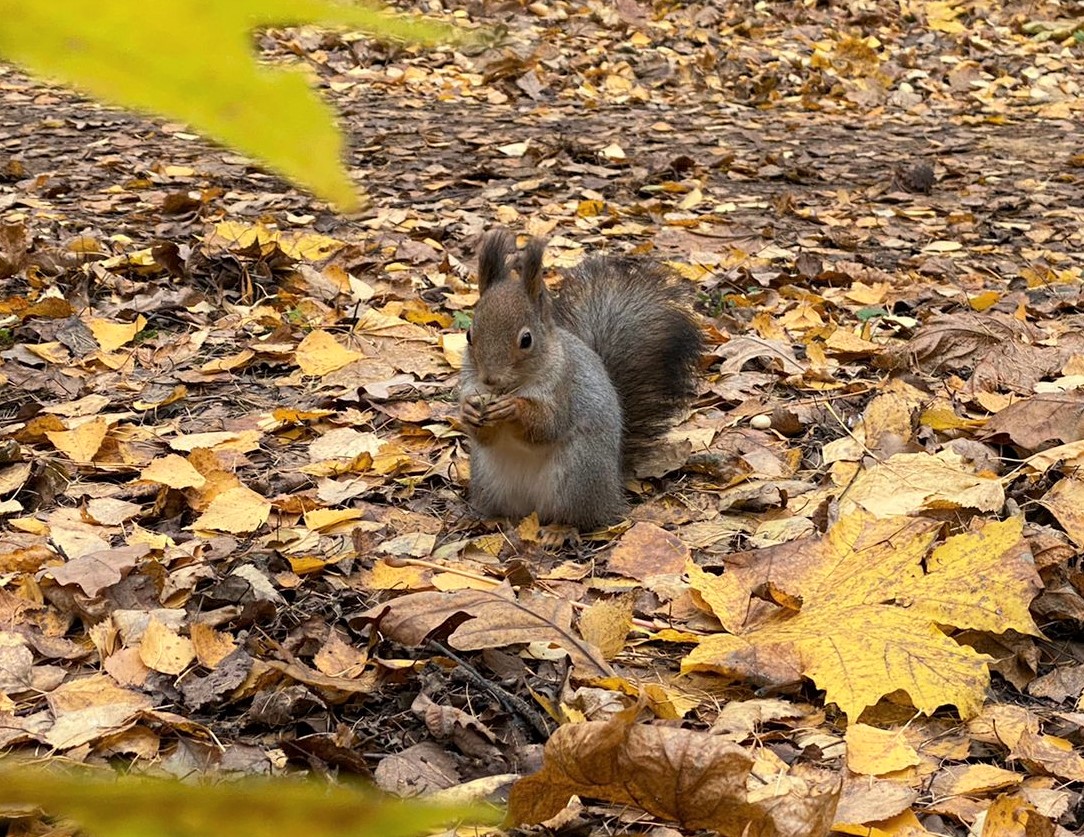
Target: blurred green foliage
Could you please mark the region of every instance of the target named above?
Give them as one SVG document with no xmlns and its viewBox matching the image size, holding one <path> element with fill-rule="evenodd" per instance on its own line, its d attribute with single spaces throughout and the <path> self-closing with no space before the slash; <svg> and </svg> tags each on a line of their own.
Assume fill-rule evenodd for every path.
<svg viewBox="0 0 1084 837">
<path fill-rule="evenodd" d="M 425 834 L 463 819 L 476 823 L 500 820 L 493 808 L 478 806 L 432 806 L 419 801 L 393 799 L 361 786 L 331 785 L 319 781 L 288 778 L 249 778 L 209 783 L 117 774 L 104 770 L 28 766 L 10 759 L 0 763 L 0 823 L 10 805 L 8 816 L 36 807 L 55 817 L 69 818 L 95 837 L 263 837 L 271 833 L 295 837 L 402 837 Z"/>
<path fill-rule="evenodd" d="M 259 65 L 254 57 L 252 31 L 256 27 L 314 23 L 353 28 L 383 39 L 398 39 L 427 44 L 457 40 L 457 29 L 425 19 L 394 15 L 370 5 L 322 0 L 230 0 L 221 3 L 202 0 L 53 0 L 47 2 L 0 0 L 0 58 L 16 62 L 32 72 L 84 90 L 105 101 L 183 120 L 205 134 L 266 163 L 271 168 L 345 210 L 356 208 L 360 199 L 342 164 L 343 138 L 334 125 L 332 109 L 311 90 L 303 73 Z"/>
</svg>

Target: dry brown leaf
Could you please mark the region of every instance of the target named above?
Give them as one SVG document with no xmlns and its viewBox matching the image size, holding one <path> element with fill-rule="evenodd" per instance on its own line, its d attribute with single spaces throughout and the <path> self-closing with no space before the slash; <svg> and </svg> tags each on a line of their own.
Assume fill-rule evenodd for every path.
<svg viewBox="0 0 1084 837">
<path fill-rule="evenodd" d="M 651 523 L 640 522 L 623 534 L 608 557 L 607 565 L 611 571 L 639 580 L 662 574 L 678 574 L 682 572 L 690 554 L 688 549 L 677 536 Z"/>
<path fill-rule="evenodd" d="M 34 656 L 23 638 L 11 632 L 0 631 L 0 694 L 14 694 L 27 691 L 32 688 L 32 670 Z M 10 709 L 1 711 L 14 712 L 14 705 Z"/>
<path fill-rule="evenodd" d="M 1025 730 L 1011 749 L 1012 758 L 1018 759 L 1032 770 L 1047 773 L 1072 782 L 1084 782 L 1084 758 L 1069 740 L 1051 735 L 1043 735 Z"/>
<path fill-rule="evenodd" d="M 506 588 L 488 590 L 467 589 L 450 592 L 419 592 L 400 597 L 363 613 L 359 618 L 376 621 L 385 636 L 407 646 L 418 646 L 434 631 L 453 618 L 468 616 L 449 636 L 448 641 L 455 648 L 467 651 L 525 643 L 540 643 L 551 645 L 569 655 L 581 678 L 611 676 L 612 671 L 597 649 L 578 637 L 572 629 L 572 608 L 570 602 L 550 596 L 525 593 L 520 601 Z"/>
<path fill-rule="evenodd" d="M 51 746 L 64 750 L 94 741 L 107 734 L 124 728 L 140 710 L 150 710 L 153 704 L 149 697 L 141 693 L 119 687 L 109 676 L 95 675 L 67 682 L 48 694 L 48 703 L 55 719 L 43 740 Z"/>
<path fill-rule="evenodd" d="M 88 596 L 97 596 L 103 590 L 121 581 L 151 550 L 145 545 L 132 545 L 86 553 L 75 558 L 62 565 L 49 568 L 47 572 L 59 585 L 77 585 Z"/>
<path fill-rule="evenodd" d="M 801 375 L 805 370 L 798 362 L 790 345 L 782 340 L 767 340 L 757 337 L 746 336 L 734 339 L 716 350 L 716 354 L 723 358 L 720 368 L 721 372 L 739 373 L 748 362 L 759 359 L 769 368 L 776 368 L 785 375 Z"/>
<path fill-rule="evenodd" d="M 1084 481 L 1068 477 L 1056 483 L 1040 501 L 1054 516 L 1076 545 L 1084 548 Z"/>
<path fill-rule="evenodd" d="M 84 516 L 94 523 L 107 526 L 119 526 L 141 513 L 143 507 L 137 504 L 113 498 L 94 498 L 87 502 Z"/>
<path fill-rule="evenodd" d="M 50 513 L 47 520 L 49 539 L 71 560 L 91 553 L 108 551 L 110 547 L 108 529 L 84 522 L 77 510 L 60 508 Z"/>
<path fill-rule="evenodd" d="M 905 782 L 854 774 L 844 770 L 842 790 L 833 829 L 842 833 L 872 837 L 876 832 L 870 832 L 873 823 L 880 823 L 909 812 L 908 809 L 918 797 L 918 791 Z"/>
<path fill-rule="evenodd" d="M 909 355 L 924 369 L 937 370 L 945 369 L 956 370 L 975 367 L 988 353 L 1014 341 L 1030 341 L 1040 337 L 1033 329 L 1011 317 L 999 314 L 987 315 L 966 312 L 950 315 L 933 317 L 918 329 L 908 346 Z"/>
<path fill-rule="evenodd" d="M 325 699 L 333 703 L 340 703 L 350 699 L 354 695 L 371 693 L 380 685 L 376 673 L 370 669 L 357 677 L 336 677 L 323 674 L 297 662 L 286 663 L 271 659 L 267 665 L 296 681 L 319 690 Z"/>
<path fill-rule="evenodd" d="M 545 746 L 542 770 L 515 783 L 509 796 L 509 825 L 537 824 L 556 816 L 574 795 L 634 806 L 691 830 L 710 829 L 728 837 L 755 835 L 759 837 L 815 837 L 828 834 L 839 795 L 839 778 L 828 772 L 787 773 L 785 767 L 774 776 L 760 772 L 752 755 L 739 746 L 703 732 L 673 727 L 635 724 L 636 709 L 623 711 L 611 721 L 563 725 L 553 734 Z"/>
<path fill-rule="evenodd" d="M 771 698 L 740 701 L 730 701 L 722 707 L 711 729 L 712 734 L 739 743 L 747 739 L 764 724 L 774 721 L 800 719 L 805 714 L 801 708 L 785 700 Z"/>
<path fill-rule="evenodd" d="M 331 631 L 327 641 L 313 657 L 313 662 L 315 666 L 321 673 L 332 677 L 347 678 L 357 678 L 363 673 L 368 662 L 368 655 L 364 649 L 360 649 L 346 642 L 337 631 Z"/>
<path fill-rule="evenodd" d="M 1028 451 L 1035 451 L 1050 442 L 1072 443 L 1084 439 L 1084 392 L 1076 391 L 1063 393 L 1039 395 L 1012 404 L 995 414 L 987 423 L 980 438 L 995 441 L 1006 440 Z"/>
</svg>

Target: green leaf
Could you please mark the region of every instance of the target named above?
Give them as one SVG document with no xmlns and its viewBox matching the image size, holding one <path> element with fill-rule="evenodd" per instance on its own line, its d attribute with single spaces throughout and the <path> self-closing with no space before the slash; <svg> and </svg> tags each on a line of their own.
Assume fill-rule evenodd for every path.
<svg viewBox="0 0 1084 837">
<path fill-rule="evenodd" d="M 300 72 L 259 66 L 252 51 L 252 29 L 265 25 L 289 25 L 309 22 L 352 27 L 380 37 L 431 43 L 456 39 L 454 29 L 434 22 L 392 15 L 371 6 L 320 0 L 230 0 L 221 3 L 202 0 L 51 0 L 47 2 L 0 0 L 0 56 L 24 65 L 29 70 L 82 89 L 105 101 L 182 119 L 213 138 L 266 162 L 271 168 L 345 209 L 357 208 L 359 198 L 342 164 L 343 137 L 333 124 L 333 110 L 315 95 Z"/>
<path fill-rule="evenodd" d="M 394 800 L 369 789 L 287 778 L 222 781 L 212 785 L 130 775 L 120 776 L 107 771 L 43 769 L 9 761 L 0 767 L 0 805 L 38 806 L 51 815 L 70 818 L 95 837 L 147 837 L 154 834 L 175 837 L 263 837 L 270 833 L 311 837 L 405 837 L 429 833 L 456 820 L 498 822 L 493 809 L 476 806 L 431 806 L 419 801 Z"/>
</svg>

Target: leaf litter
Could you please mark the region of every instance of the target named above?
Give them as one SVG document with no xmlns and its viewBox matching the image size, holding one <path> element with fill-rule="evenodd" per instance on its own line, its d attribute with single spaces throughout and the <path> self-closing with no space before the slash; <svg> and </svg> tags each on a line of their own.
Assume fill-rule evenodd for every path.
<svg viewBox="0 0 1084 837">
<path fill-rule="evenodd" d="M 163 775 L 312 773 L 369 776 L 391 793 L 508 794 L 510 822 L 626 829 L 651 820 L 730 834 L 1072 834 L 1081 828 L 1084 749 L 1080 481 L 1084 347 L 1081 337 L 1080 29 L 1057 3 L 659 4 L 558 1 L 511 7 L 424 6 L 490 32 L 485 50 L 390 47 L 308 27 L 263 30 L 256 38 L 265 59 L 305 61 L 353 137 L 349 162 L 373 204 L 349 218 L 175 125 L 138 119 L 4 69 L 0 155 L 0 744 L 9 755 L 98 765 L 117 761 Z M 477 522 L 462 501 L 470 467 L 453 400 L 474 292 L 475 237 L 497 222 L 550 240 L 546 266 L 569 266 L 594 250 L 653 253 L 695 284 L 708 341 L 700 399 L 629 487 L 635 501 L 627 524 L 553 545 L 535 521 Z M 10 833 L 42 834 L 43 820 L 7 813 Z"/>
</svg>

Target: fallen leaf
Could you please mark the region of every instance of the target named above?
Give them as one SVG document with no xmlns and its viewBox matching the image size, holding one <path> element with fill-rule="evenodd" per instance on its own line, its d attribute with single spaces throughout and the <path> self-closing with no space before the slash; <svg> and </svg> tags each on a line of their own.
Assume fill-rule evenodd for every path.
<svg viewBox="0 0 1084 837">
<path fill-rule="evenodd" d="M 194 488 L 202 488 L 206 483 L 205 477 L 186 459 L 176 454 L 169 454 L 154 460 L 144 468 L 140 475 L 141 479 L 157 482 L 175 489 Z"/>
<path fill-rule="evenodd" d="M 545 744 L 542 770 L 515 783 L 508 798 L 508 825 L 538 824 L 558 814 L 573 795 L 599 799 L 623 806 L 634 806 L 689 830 L 709 829 L 730 837 L 755 833 L 767 837 L 827 835 L 840 793 L 838 778 L 828 772 L 788 773 L 784 767 L 775 777 L 760 773 L 752 755 L 739 746 L 699 731 L 634 723 L 636 708 L 622 712 L 611 721 L 568 724 L 559 728 Z"/>
<path fill-rule="evenodd" d="M 179 636 L 176 632 L 155 619 L 152 619 L 142 637 L 139 652 L 141 661 L 150 669 L 172 675 L 179 675 L 188 667 L 195 658 L 195 652 L 191 641 L 187 638 Z"/>
<path fill-rule="evenodd" d="M 309 333 L 298 346 L 296 352 L 296 360 L 303 374 L 321 377 L 344 367 L 362 357 L 361 353 L 344 347 L 328 331 L 316 330 Z"/>
<path fill-rule="evenodd" d="M 628 596 L 619 598 L 599 600 L 586 609 L 579 618 L 579 630 L 585 641 L 598 648 L 604 659 L 611 660 L 624 649 L 627 636 L 632 626 L 633 602 Z"/>
<path fill-rule="evenodd" d="M 678 537 L 653 524 L 640 522 L 624 533 L 609 555 L 607 565 L 611 571 L 639 580 L 662 574 L 677 574 L 682 572 L 690 554 L 689 550 Z"/>
<path fill-rule="evenodd" d="M 271 505 L 265 498 L 248 488 L 241 486 L 226 490 L 213 499 L 204 513 L 192 523 L 191 528 L 196 531 L 209 530 L 237 533 L 254 532 L 266 523 L 270 515 Z"/>
<path fill-rule="evenodd" d="M 466 589 L 449 592 L 419 592 L 402 596 L 368 611 L 358 618 L 365 620 L 376 620 L 383 635 L 407 646 L 418 646 L 431 633 L 454 617 L 469 616 L 447 638 L 452 647 L 465 651 L 499 647 L 520 643 L 541 643 L 554 645 L 560 652 L 568 654 L 580 677 L 610 676 L 613 672 L 597 650 L 575 635 L 572 629 L 572 607 L 568 601 L 550 596 L 525 594 L 522 601 L 513 597 L 508 589 L 475 590 Z"/>
<path fill-rule="evenodd" d="M 847 746 L 847 766 L 854 773 L 873 775 L 882 775 L 920 764 L 919 755 L 907 741 L 902 730 L 882 730 L 865 724 L 855 723 L 849 725 L 845 738 Z"/>
<path fill-rule="evenodd" d="M 819 541 L 800 540 L 751 554 L 746 567 L 718 576 L 689 576 L 708 607 L 717 598 L 728 606 L 743 596 L 751 602 L 739 634 L 708 635 L 682 664 L 685 671 L 712 671 L 774 683 L 787 683 L 807 675 L 851 718 L 896 688 L 907 692 L 916 708 L 929 715 L 943 704 L 955 704 L 965 718 L 978 713 L 989 681 L 986 658 L 950 639 L 938 626 L 949 625 L 999 632 L 1010 629 L 1036 634 L 1027 606 L 1040 587 L 1017 519 L 988 523 L 980 531 L 953 536 L 930 552 L 940 524 L 915 518 L 878 519 L 858 512 L 842 519 Z M 754 587 L 770 579 L 805 603 L 797 614 L 749 598 Z M 719 618 L 734 618 L 726 610 Z"/>
<path fill-rule="evenodd" d="M 947 450 L 937 455 L 925 453 L 899 453 L 859 474 L 845 495 L 845 510 L 857 506 L 878 517 L 902 516 L 932 510 L 971 508 L 989 512 L 999 511 L 1005 503 L 1004 489 L 999 478 L 973 473 L 959 455 Z"/>
<path fill-rule="evenodd" d="M 96 418 L 68 431 L 49 431 L 45 434 L 56 448 L 78 464 L 89 464 L 100 449 L 108 431 L 108 424 L 103 418 Z"/>
<path fill-rule="evenodd" d="M 106 352 L 113 352 L 130 342 L 146 326 L 146 319 L 140 314 L 133 323 L 118 323 L 95 317 L 88 318 L 87 324 L 101 349 Z"/>
</svg>

